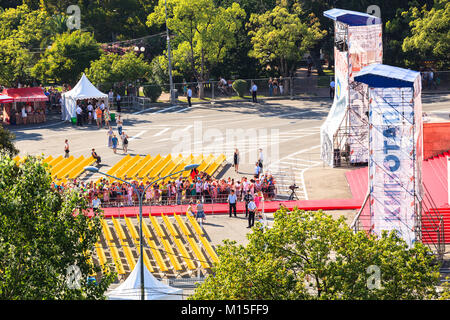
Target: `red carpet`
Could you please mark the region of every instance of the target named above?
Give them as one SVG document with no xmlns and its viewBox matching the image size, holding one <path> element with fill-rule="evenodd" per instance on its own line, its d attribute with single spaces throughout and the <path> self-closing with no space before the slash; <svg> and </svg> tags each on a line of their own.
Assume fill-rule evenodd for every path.
<svg viewBox="0 0 450 320">
<path fill-rule="evenodd" d="M 270 213 L 274 212 L 278 209 L 280 204 L 282 204 L 290 210 L 296 207 L 303 210 L 317 210 L 321 209 L 325 211 L 334 210 L 346 210 L 359 209 L 361 205 L 361 201 L 357 199 L 327 199 L 325 200 L 311 200 L 289 201 L 268 201 L 264 203 L 264 211 Z M 151 213 L 152 216 L 160 216 L 161 213 L 169 215 L 175 214 L 185 214 L 188 205 L 169 205 L 165 206 L 143 206 L 143 216 L 147 216 Z M 122 216 L 135 217 L 139 214 L 139 207 L 111 207 L 109 208 L 103 208 L 105 218 L 113 216 L 116 217 Z M 205 214 L 228 214 L 229 208 L 227 203 L 222 203 L 220 204 L 204 204 L 204 208 Z M 240 202 L 237 205 L 237 213 L 241 214 L 245 213 L 245 207 L 244 203 Z M 259 209 L 262 210 L 262 204 L 260 204 Z M 90 213 L 92 216 L 92 211 Z"/>
</svg>

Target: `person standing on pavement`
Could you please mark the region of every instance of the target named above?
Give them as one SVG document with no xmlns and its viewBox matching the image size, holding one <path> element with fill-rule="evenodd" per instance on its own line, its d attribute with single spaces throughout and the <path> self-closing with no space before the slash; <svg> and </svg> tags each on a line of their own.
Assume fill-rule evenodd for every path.
<svg viewBox="0 0 450 320">
<path fill-rule="evenodd" d="M 118 140 L 117 136 L 114 134 L 113 133 L 112 140 L 112 147 L 115 154 L 117 150 Z"/>
<path fill-rule="evenodd" d="M 255 103 L 257 103 L 257 85 L 253 82 L 252 81 L 251 91 L 252 97 L 252 101 Z"/>
<path fill-rule="evenodd" d="M 93 108 L 92 103 L 89 101 L 87 108 L 88 116 L 88 123 L 91 124 L 92 124 L 93 114 L 94 109 Z"/>
<path fill-rule="evenodd" d="M 65 139 L 64 154 L 65 152 L 64 157 L 64 158 L 68 158 L 69 156 L 69 152 L 70 154 L 68 139 Z"/>
<path fill-rule="evenodd" d="M 77 105 L 76 112 L 77 122 L 77 126 L 82 126 L 82 109 L 80 105 L 78 103 Z"/>
<path fill-rule="evenodd" d="M 248 227 L 246 228 L 250 228 L 254 226 L 255 215 L 257 211 L 257 207 L 254 201 L 252 200 L 251 200 L 248 205 L 249 214 L 248 215 Z"/>
<path fill-rule="evenodd" d="M 233 163 L 234 161 L 235 172 L 238 173 L 240 172 L 238 171 L 239 165 L 239 151 L 236 147 L 234 154 Z"/>
<path fill-rule="evenodd" d="M 101 201 L 102 200 L 98 199 L 98 195 L 96 194 L 95 193 L 94 199 L 92 201 L 92 205 L 94 213 L 98 213 L 101 206 Z"/>
<path fill-rule="evenodd" d="M 117 128 L 119 136 L 123 135 L 122 134 L 123 124 L 123 122 L 120 115 L 119 115 L 116 124 L 117 122 Z"/>
<path fill-rule="evenodd" d="M 187 91 L 187 95 L 188 105 L 190 107 L 192 106 L 191 102 L 192 94 L 192 90 L 190 86 L 189 86 Z"/>
<path fill-rule="evenodd" d="M 253 198 L 249 191 L 247 191 L 244 197 L 245 207 L 245 217 L 247 217 L 249 213 L 249 209 L 248 206 L 251 201 L 253 201 Z"/>
<path fill-rule="evenodd" d="M 333 79 L 330 83 L 330 89 L 329 93 L 330 95 L 330 99 L 333 99 L 334 98 L 335 90 L 335 82 Z"/>
<path fill-rule="evenodd" d="M 258 164 L 260 168 L 259 174 L 262 174 L 263 172 L 263 160 L 264 160 L 262 148 L 259 149 Z"/>
<path fill-rule="evenodd" d="M 119 93 L 118 92 L 116 96 L 117 112 L 120 113 L 121 113 L 121 104 L 120 106 L 121 101 L 121 97 Z"/>
<path fill-rule="evenodd" d="M 110 149 L 113 145 L 112 140 L 114 134 L 112 129 L 109 125 L 108 133 L 107 131 L 108 141 L 108 146 Z"/>
<path fill-rule="evenodd" d="M 127 153 L 128 143 L 128 136 L 124 131 L 121 136 L 122 140 L 122 144 L 124 153 Z"/>
<path fill-rule="evenodd" d="M 98 105 L 95 111 L 96 115 L 96 119 L 97 125 L 99 129 L 102 128 L 103 124 L 102 123 L 102 119 L 103 113 L 100 107 Z"/>
<path fill-rule="evenodd" d="M 203 224 L 206 219 L 203 207 L 203 203 L 199 200 L 197 200 L 197 211 L 196 218 L 198 222 L 198 219 L 202 219 L 201 222 Z"/>
<path fill-rule="evenodd" d="M 232 217 L 232 212 L 234 212 L 234 216 L 236 217 L 236 213 L 237 195 L 236 197 L 235 192 L 232 188 L 231 192 L 232 193 L 228 195 L 229 211 L 229 216 Z"/>
</svg>

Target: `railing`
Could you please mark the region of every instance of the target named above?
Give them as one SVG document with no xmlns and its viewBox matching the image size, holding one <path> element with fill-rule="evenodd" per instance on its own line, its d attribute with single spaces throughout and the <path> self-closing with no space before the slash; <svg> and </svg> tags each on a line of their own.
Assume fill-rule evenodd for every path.
<svg viewBox="0 0 450 320">
<path fill-rule="evenodd" d="M 228 194 L 223 194 L 217 197 L 211 197 L 203 195 L 199 195 L 179 198 L 177 195 L 165 196 L 167 195 L 161 195 L 156 198 L 144 199 L 142 204 L 145 206 L 188 206 L 191 200 L 193 203 L 194 211 L 196 211 L 195 206 L 199 200 L 203 204 L 212 205 L 211 208 L 214 213 L 214 205 L 222 205 L 227 204 Z M 105 201 L 100 198 L 102 208 L 115 208 L 138 207 L 139 203 L 137 198 L 134 193 L 131 199 L 126 194 L 117 199 L 109 199 Z M 263 196 L 266 201 L 274 200 L 276 196 L 276 188 L 273 193 L 267 192 L 263 192 Z M 238 202 L 243 202 L 243 193 L 238 194 Z M 89 203 L 92 208 L 92 199 Z"/>
<path fill-rule="evenodd" d="M 443 218 L 438 209 L 434 201 L 430 195 L 424 183 L 423 185 L 424 189 L 424 199 L 422 199 L 422 209 L 418 218 L 418 230 L 419 236 L 422 241 L 424 232 L 427 234 L 429 239 L 433 240 L 432 233 L 436 233 L 436 242 L 431 242 L 430 246 L 434 249 L 436 253 L 439 260 L 442 260 L 443 256 L 445 252 L 445 234 Z M 431 223 L 432 230 L 429 230 L 429 226 L 425 228 L 421 225 L 425 214 L 427 221 Z"/>
</svg>

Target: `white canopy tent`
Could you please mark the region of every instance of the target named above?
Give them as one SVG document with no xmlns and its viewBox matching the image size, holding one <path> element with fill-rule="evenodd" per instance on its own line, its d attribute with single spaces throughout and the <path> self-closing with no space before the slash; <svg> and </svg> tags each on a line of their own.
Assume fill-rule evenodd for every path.
<svg viewBox="0 0 450 320">
<path fill-rule="evenodd" d="M 63 101 L 62 112 L 62 120 L 69 121 L 74 117 L 76 117 L 76 100 L 93 99 L 103 99 L 105 106 L 108 107 L 108 95 L 98 90 L 89 80 L 83 72 L 82 77 L 76 85 L 69 91 L 62 94 Z"/>
<path fill-rule="evenodd" d="M 182 300 L 183 290 L 171 287 L 157 280 L 149 271 L 144 264 L 144 280 L 145 300 Z M 106 294 L 109 300 L 141 300 L 141 295 L 140 280 L 141 275 L 140 268 L 140 257 L 134 269 L 123 283 L 119 286 Z"/>
</svg>

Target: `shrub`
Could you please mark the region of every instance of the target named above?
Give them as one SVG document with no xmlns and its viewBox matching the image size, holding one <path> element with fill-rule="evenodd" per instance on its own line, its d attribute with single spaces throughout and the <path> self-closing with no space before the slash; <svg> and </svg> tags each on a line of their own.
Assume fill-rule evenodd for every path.
<svg viewBox="0 0 450 320">
<path fill-rule="evenodd" d="M 248 85 L 246 81 L 241 79 L 240 79 L 233 81 L 232 87 L 237 94 L 240 96 L 238 97 L 244 97 L 244 94 L 248 92 Z"/>
<path fill-rule="evenodd" d="M 145 86 L 143 88 L 144 96 L 150 98 L 151 102 L 156 102 L 159 97 L 161 96 L 162 90 L 160 86 L 155 84 L 151 84 L 153 85 Z"/>
</svg>

